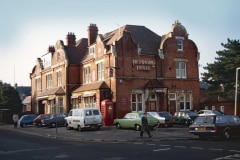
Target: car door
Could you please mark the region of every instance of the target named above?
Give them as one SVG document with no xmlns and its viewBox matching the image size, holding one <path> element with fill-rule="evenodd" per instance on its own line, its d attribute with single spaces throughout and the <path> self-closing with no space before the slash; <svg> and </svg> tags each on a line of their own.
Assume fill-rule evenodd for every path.
<svg viewBox="0 0 240 160">
<path fill-rule="evenodd" d="M 94 119 L 93 121 L 93 115 L 92 110 L 85 110 L 85 125 L 93 124 Z"/>
<path fill-rule="evenodd" d="M 118 121 L 121 127 L 124 128 L 132 128 L 132 125 L 133 121 L 132 123 L 133 119 L 131 118 L 131 116 L 132 118 L 131 113 L 127 113 L 122 119 L 118 119 Z"/>
<path fill-rule="evenodd" d="M 136 123 L 137 124 L 141 126 L 141 122 L 140 118 L 138 114 L 130 114 L 130 118 L 128 122 L 129 128 L 135 128 Z"/>
<path fill-rule="evenodd" d="M 59 119 L 58 125 L 59 124 L 60 125 L 64 125 L 65 123 L 65 119 L 63 118 L 67 117 L 63 114 L 60 114 Z"/>
<path fill-rule="evenodd" d="M 228 118 L 228 124 L 231 130 L 231 134 L 236 135 L 238 135 L 240 132 L 240 125 L 237 117 L 232 115 L 230 115 L 226 118 Z"/>
</svg>

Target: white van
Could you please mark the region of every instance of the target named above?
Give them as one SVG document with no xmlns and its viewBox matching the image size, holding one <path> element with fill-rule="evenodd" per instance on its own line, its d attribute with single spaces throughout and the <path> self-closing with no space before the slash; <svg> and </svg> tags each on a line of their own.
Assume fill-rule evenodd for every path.
<svg viewBox="0 0 240 160">
<path fill-rule="evenodd" d="M 69 111 L 68 117 L 65 118 L 66 122 L 66 129 L 70 130 L 71 129 L 77 129 L 80 131 L 85 128 L 93 128 L 97 130 L 101 129 L 100 128 L 103 124 L 103 118 L 101 113 L 99 109 L 95 108 L 84 108 L 82 109 L 73 109 Z"/>
</svg>

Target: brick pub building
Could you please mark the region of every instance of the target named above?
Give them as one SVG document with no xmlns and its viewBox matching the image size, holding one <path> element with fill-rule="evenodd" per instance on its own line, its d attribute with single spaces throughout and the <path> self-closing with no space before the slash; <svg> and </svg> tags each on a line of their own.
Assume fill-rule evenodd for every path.
<svg viewBox="0 0 240 160">
<path fill-rule="evenodd" d="M 101 103 L 105 100 L 109 100 L 113 102 L 114 117 L 122 117 L 126 112 L 135 111 L 160 111 L 165 110 L 173 113 L 180 110 L 190 110 L 198 109 L 199 101 L 199 74 L 198 67 L 199 53 L 196 45 L 192 40 L 188 39 L 188 34 L 184 26 L 176 20 L 169 31 L 166 35 L 160 36 L 155 33 L 144 26 L 130 25 L 126 25 L 104 34 L 99 34 L 97 25 L 91 23 L 88 29 L 88 38 L 83 38 L 77 41 L 73 33 L 68 33 L 66 46 L 62 41 L 57 41 L 56 46 L 49 46 L 49 52 L 38 59 L 30 75 L 32 84 L 32 111 L 39 113 L 44 113 L 67 112 L 72 108 L 98 108 L 102 109 Z"/>
</svg>

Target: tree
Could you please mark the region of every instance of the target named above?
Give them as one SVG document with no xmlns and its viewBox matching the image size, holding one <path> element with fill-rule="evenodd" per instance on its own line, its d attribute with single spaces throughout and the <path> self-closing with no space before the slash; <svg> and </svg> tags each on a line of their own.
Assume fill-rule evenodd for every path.
<svg viewBox="0 0 240 160">
<path fill-rule="evenodd" d="M 22 106 L 20 98 L 17 91 L 12 86 L 5 84 L 4 85 L 0 85 L 0 109 L 9 109 L 13 112 L 20 113 L 22 109 Z"/>
<path fill-rule="evenodd" d="M 217 53 L 218 57 L 216 57 L 214 63 L 210 64 L 207 64 L 207 66 L 203 67 L 207 72 L 202 73 L 202 81 L 207 83 L 209 86 L 207 92 L 209 95 L 213 95 L 222 97 L 227 98 L 232 100 L 234 99 L 235 91 L 236 72 L 236 68 L 240 66 L 240 44 L 239 40 L 233 40 L 227 39 L 227 43 L 226 44 L 222 43 L 221 44 L 224 48 L 223 50 L 215 52 Z"/>
</svg>

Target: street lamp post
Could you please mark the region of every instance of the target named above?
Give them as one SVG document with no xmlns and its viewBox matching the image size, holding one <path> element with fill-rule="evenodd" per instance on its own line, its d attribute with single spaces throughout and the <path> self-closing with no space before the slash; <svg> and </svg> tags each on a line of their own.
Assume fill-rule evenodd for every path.
<svg viewBox="0 0 240 160">
<path fill-rule="evenodd" d="M 235 89 L 235 105 L 234 114 L 237 115 L 237 100 L 238 86 L 238 71 L 240 68 L 239 66 L 237 69 L 236 67 L 236 76 Z"/>
</svg>

